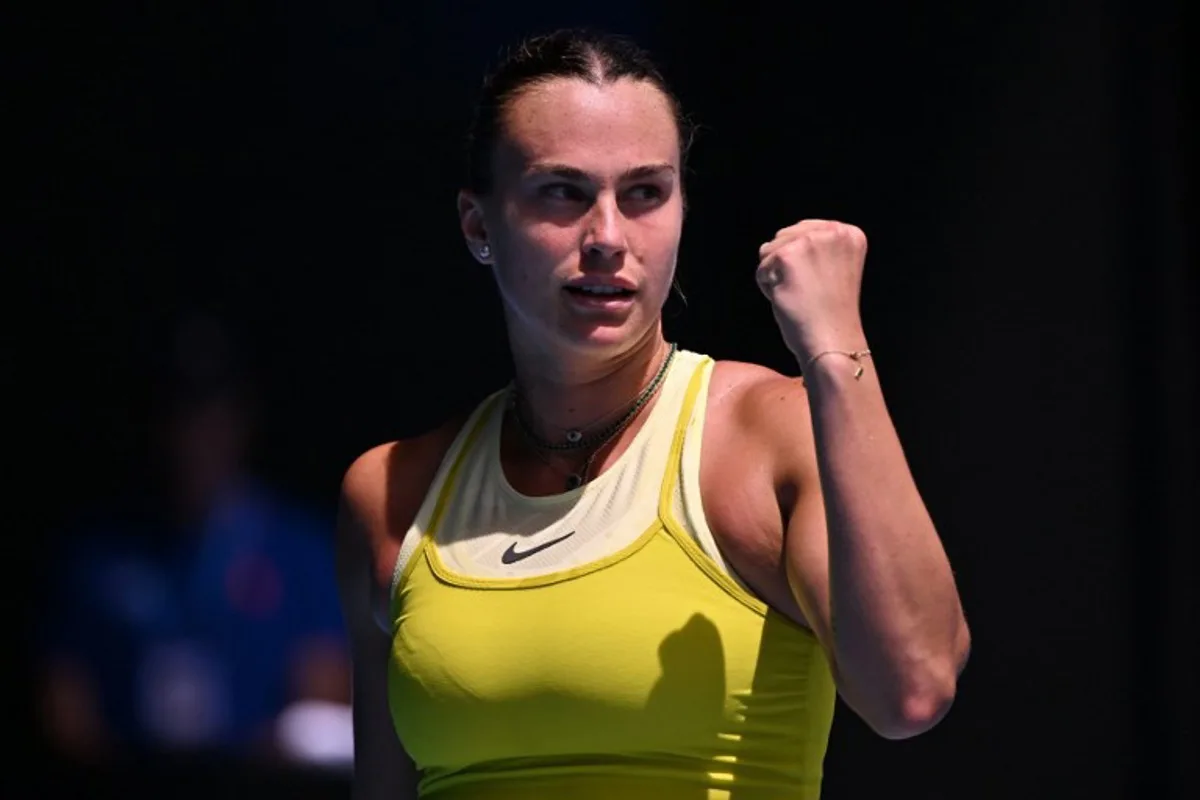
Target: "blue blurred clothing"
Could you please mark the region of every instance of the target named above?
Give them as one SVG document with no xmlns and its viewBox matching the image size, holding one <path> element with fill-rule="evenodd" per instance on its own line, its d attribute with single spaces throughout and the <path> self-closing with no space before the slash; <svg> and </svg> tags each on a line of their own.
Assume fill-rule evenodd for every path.
<svg viewBox="0 0 1200 800">
<path fill-rule="evenodd" d="M 53 601 L 59 609 L 49 634 L 51 652 L 83 664 L 97 685 L 106 721 L 122 739 L 136 746 L 242 750 L 269 732 L 269 725 L 290 699 L 293 659 L 305 644 L 327 638 L 344 649 L 345 637 L 337 592 L 332 549 L 332 522 L 299 508 L 252 481 L 228 489 L 198 528 L 184 531 L 153 523 L 127 523 L 91 531 L 63 553 L 57 565 L 65 579 Z"/>
</svg>

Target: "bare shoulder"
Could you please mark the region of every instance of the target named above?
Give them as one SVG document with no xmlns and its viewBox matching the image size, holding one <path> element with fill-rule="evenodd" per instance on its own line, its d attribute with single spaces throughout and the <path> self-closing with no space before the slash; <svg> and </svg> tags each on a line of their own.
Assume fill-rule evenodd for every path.
<svg viewBox="0 0 1200 800">
<path fill-rule="evenodd" d="M 807 391 L 801 378 L 786 375 L 765 366 L 746 362 L 723 360 L 714 365 L 709 394 L 709 408 L 713 410 L 722 430 L 713 430 L 717 434 L 727 434 L 743 440 L 747 435 L 771 444 L 779 444 L 781 437 L 788 439 L 798 436 L 811 436 L 811 423 Z"/>
<path fill-rule="evenodd" d="M 386 587 L 390 580 L 392 566 L 404 536 L 415 518 L 442 461 L 465 421 L 465 415 L 457 415 L 422 435 L 378 445 L 359 455 L 346 470 L 341 484 L 339 535 L 346 550 L 360 553 L 360 560 L 366 558 L 379 586 Z"/>
</svg>

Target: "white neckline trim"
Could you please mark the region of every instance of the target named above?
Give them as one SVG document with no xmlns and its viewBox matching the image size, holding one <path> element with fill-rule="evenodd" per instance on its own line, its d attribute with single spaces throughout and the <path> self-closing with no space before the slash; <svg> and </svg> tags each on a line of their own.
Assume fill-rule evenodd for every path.
<svg viewBox="0 0 1200 800">
<path fill-rule="evenodd" d="M 661 413 L 665 413 L 663 400 L 669 386 L 674 388 L 673 380 L 680 365 L 682 350 L 678 350 L 658 391 L 649 414 L 633 439 L 619 457 L 594 479 L 577 488 L 550 495 L 532 496 L 521 492 L 512 485 L 505 473 L 500 454 L 500 447 L 505 411 L 511 387 L 506 392 L 505 398 L 497 404 L 498 408 L 490 420 L 486 441 L 480 444 L 488 451 L 482 455 L 486 459 L 488 474 L 495 477 L 495 482 L 504 494 L 518 503 L 542 508 L 572 502 L 591 490 L 600 491 L 620 473 L 621 469 L 637 452 L 654 432 L 654 424 Z"/>
</svg>

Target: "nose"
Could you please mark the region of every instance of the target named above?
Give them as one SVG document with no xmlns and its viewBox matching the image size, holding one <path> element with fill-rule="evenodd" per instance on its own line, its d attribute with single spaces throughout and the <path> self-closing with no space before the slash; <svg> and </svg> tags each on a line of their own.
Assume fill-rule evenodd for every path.
<svg viewBox="0 0 1200 800">
<path fill-rule="evenodd" d="M 607 259 L 622 254 L 626 249 L 625 231 L 623 225 L 624 218 L 615 199 L 601 196 L 594 204 L 589 216 L 583 246 L 585 254 L 601 257 Z"/>
</svg>

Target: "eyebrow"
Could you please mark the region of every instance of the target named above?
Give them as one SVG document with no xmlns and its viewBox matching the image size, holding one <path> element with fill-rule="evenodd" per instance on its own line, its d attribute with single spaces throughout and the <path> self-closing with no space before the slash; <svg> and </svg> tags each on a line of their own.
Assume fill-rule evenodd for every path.
<svg viewBox="0 0 1200 800">
<path fill-rule="evenodd" d="M 531 175 L 542 175 L 549 174 L 575 181 L 592 181 L 592 176 L 580 169 L 565 164 L 549 163 L 539 163 L 531 166 L 527 173 Z M 627 170 L 621 174 L 620 181 L 626 181 L 654 177 L 664 173 L 675 173 L 675 167 L 668 163 L 665 162 L 638 166 Z"/>
</svg>

